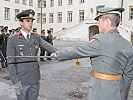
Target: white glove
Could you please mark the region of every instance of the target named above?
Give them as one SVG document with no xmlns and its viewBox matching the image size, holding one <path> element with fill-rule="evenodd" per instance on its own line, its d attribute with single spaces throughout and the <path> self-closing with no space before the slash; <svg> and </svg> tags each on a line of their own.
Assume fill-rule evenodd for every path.
<svg viewBox="0 0 133 100">
<path fill-rule="evenodd" d="M 53 58 L 56 58 L 57 57 L 56 53 L 52 53 L 50 56 Z"/>
<path fill-rule="evenodd" d="M 20 81 L 14 85 L 14 88 L 17 95 L 20 95 L 21 94 L 22 86 L 21 81 Z"/>
</svg>

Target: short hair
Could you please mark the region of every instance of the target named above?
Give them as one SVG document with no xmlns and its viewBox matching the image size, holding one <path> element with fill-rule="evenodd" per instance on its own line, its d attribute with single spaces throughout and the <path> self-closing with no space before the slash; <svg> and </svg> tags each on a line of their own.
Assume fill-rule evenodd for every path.
<svg viewBox="0 0 133 100">
<path fill-rule="evenodd" d="M 119 25 L 120 21 L 120 15 L 116 13 L 111 13 L 113 14 L 106 14 L 100 17 L 100 18 L 105 19 L 109 18 L 111 20 L 111 24 L 112 26 L 116 26 L 117 27 Z"/>
<path fill-rule="evenodd" d="M 41 30 L 41 33 L 45 32 L 45 30 Z"/>
</svg>

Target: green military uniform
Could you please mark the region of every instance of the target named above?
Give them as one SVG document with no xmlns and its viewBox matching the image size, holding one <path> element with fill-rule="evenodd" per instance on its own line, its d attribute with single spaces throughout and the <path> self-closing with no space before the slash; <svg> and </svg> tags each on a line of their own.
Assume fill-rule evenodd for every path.
<svg viewBox="0 0 133 100">
<path fill-rule="evenodd" d="M 17 94 L 18 100 L 37 100 L 37 99 L 39 92 L 39 88 L 40 72 L 39 65 L 37 59 L 38 58 L 23 58 L 19 57 L 21 58 L 9 58 L 7 59 L 9 72 L 11 80 L 12 80 L 13 84 L 20 82 L 22 83 L 22 90 L 20 94 L 18 96 Z M 51 53 L 54 53 L 56 50 L 52 45 L 43 40 L 40 36 L 41 35 L 31 33 L 30 35 L 30 39 L 28 40 L 26 39 L 21 32 L 19 32 L 9 37 L 7 47 L 7 56 L 37 56 L 37 55 L 39 48 L 40 47 L 47 51 Z M 33 10 L 26 10 L 19 14 L 18 14 L 17 18 L 33 18 L 30 16 L 35 14 Z M 27 15 L 30 14 L 32 14 L 31 15 Z"/>
<path fill-rule="evenodd" d="M 127 98 L 130 86 L 132 81 L 133 75 L 133 48 L 131 44 L 121 36 L 117 29 L 113 29 L 109 31 L 108 31 L 104 34 L 100 34 L 96 35 L 87 43 L 80 46 L 77 46 L 69 48 L 65 50 L 59 51 L 56 52 L 56 56 L 58 60 L 62 61 L 64 60 L 68 60 L 80 58 L 84 58 L 91 57 L 92 63 L 92 71 L 95 72 L 106 75 L 115 76 L 123 76 L 121 79 L 117 80 L 109 80 L 92 77 L 90 81 L 90 86 L 89 99 L 87 100 L 127 100 Z M 98 11 L 104 14 L 109 13 L 112 11 L 118 11 L 122 12 L 124 10 L 121 8 L 114 9 L 110 8 L 101 9 L 98 9 Z M 100 15 L 96 17 L 96 20 L 98 20 L 99 16 L 103 16 L 101 15 Z"/>
</svg>

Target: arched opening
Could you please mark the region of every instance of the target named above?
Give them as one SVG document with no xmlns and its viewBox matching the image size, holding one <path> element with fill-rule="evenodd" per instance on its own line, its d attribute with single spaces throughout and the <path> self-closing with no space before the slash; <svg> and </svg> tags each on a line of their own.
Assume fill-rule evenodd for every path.
<svg viewBox="0 0 133 100">
<path fill-rule="evenodd" d="M 99 30 L 97 25 L 93 25 L 89 27 L 89 34 L 88 32 L 89 36 L 89 40 L 91 40 L 91 39 L 94 35 L 99 34 Z"/>
</svg>

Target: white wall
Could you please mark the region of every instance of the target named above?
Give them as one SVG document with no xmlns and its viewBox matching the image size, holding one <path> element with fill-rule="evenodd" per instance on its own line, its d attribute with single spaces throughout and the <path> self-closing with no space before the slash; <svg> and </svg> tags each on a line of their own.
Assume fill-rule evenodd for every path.
<svg viewBox="0 0 133 100">
<path fill-rule="evenodd" d="M 123 14 L 123 22 L 133 27 L 133 20 L 130 20 L 129 17 L 129 6 L 132 6 L 133 8 L 133 0 L 122 0 L 124 1 L 123 4 L 124 9 L 125 7 L 125 12 Z"/>
<path fill-rule="evenodd" d="M 62 30 L 62 28 L 68 28 L 74 26 L 79 23 L 79 10 L 85 10 L 85 19 L 94 19 L 94 18 L 96 15 L 96 6 L 99 5 L 104 5 L 112 7 L 119 7 L 121 6 L 121 2 L 122 0 L 90 0 L 85 0 L 85 3 L 79 4 L 79 0 L 73 0 L 73 4 L 72 5 L 68 5 L 68 0 L 62 0 L 62 6 L 58 6 L 58 0 L 54 0 L 54 7 L 50 7 L 49 4 L 50 4 L 50 0 L 46 0 L 47 4 L 47 7 L 45 8 L 43 8 L 43 13 L 46 13 L 47 15 L 47 23 L 42 25 L 43 29 L 46 29 L 53 28 L 55 33 L 56 32 Z M 20 0 L 20 4 L 15 3 L 15 0 L 10 0 L 10 2 L 3 0 L 1 0 L 0 7 L 1 10 L 0 15 L 0 22 L 1 20 L 0 26 L 9 26 L 9 30 L 11 28 L 15 28 L 19 26 L 19 25 L 18 21 L 15 21 L 14 18 L 15 14 L 14 9 L 19 9 L 21 10 L 30 9 L 30 8 L 35 10 L 36 14 L 35 15 L 35 19 L 33 27 L 36 27 L 38 30 L 39 33 L 41 29 L 41 23 L 37 23 L 37 13 L 40 13 L 42 9 L 37 7 L 38 3 L 38 0 L 33 0 L 33 7 L 31 7 L 27 5 L 22 5 L 22 0 Z M 124 1 L 124 7 L 126 10 L 123 14 L 123 22 L 124 22 L 130 25 L 133 25 L 133 20 L 128 20 L 129 16 L 128 9 L 129 11 L 129 5 L 133 5 L 133 0 L 124 0 L 122 1 Z M 10 16 L 10 20 L 4 20 L 4 7 L 6 7 L 10 8 L 11 13 Z M 67 11 L 73 11 L 73 22 L 71 23 L 67 23 Z M 63 23 L 57 23 L 57 12 L 63 12 Z M 49 13 L 54 13 L 54 23 L 49 23 Z M 93 9 L 93 13 L 91 13 L 91 8 Z M 26 1 L 29 3 L 29 0 Z"/>
</svg>

